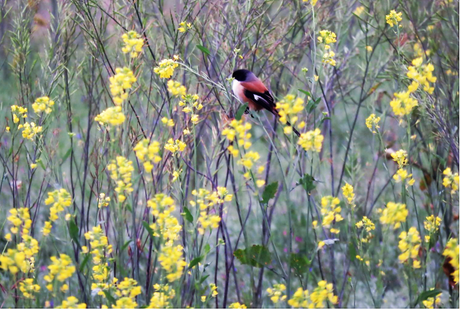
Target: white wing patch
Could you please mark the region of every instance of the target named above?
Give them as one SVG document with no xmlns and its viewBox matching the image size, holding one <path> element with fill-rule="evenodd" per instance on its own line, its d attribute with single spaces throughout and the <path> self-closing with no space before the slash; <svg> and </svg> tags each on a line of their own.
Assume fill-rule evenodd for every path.
<svg viewBox="0 0 460 310">
<path fill-rule="evenodd" d="M 259 96 L 255 94 L 254 95 L 254 99 L 257 101 L 262 101 L 266 103 L 267 105 L 268 103 L 264 98 Z"/>
</svg>

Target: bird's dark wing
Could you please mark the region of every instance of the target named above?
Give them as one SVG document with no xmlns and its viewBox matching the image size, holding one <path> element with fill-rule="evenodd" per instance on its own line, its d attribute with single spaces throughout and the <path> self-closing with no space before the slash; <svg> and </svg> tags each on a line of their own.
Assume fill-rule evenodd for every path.
<svg viewBox="0 0 460 310">
<path fill-rule="evenodd" d="M 275 107 L 275 103 L 273 98 L 269 92 L 270 91 L 265 91 L 264 93 L 256 92 L 251 91 L 247 89 L 244 90 L 244 95 L 255 103 L 259 105 L 263 108 L 273 113 L 276 113 Z"/>
</svg>

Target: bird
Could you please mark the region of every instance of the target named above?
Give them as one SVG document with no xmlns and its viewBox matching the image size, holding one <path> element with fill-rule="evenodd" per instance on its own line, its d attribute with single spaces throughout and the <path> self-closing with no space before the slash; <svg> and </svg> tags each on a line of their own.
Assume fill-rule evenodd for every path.
<svg viewBox="0 0 460 310">
<path fill-rule="evenodd" d="M 252 72 L 246 69 L 238 69 L 233 72 L 232 76 L 234 79 L 232 85 L 232 89 L 236 97 L 242 102 L 248 104 L 248 107 L 245 112 L 246 114 L 249 110 L 259 111 L 263 109 L 267 110 L 279 118 L 280 116 L 273 97 L 262 81 Z M 295 134 L 300 137 L 300 133 L 287 121 L 287 125 L 292 127 Z"/>
</svg>

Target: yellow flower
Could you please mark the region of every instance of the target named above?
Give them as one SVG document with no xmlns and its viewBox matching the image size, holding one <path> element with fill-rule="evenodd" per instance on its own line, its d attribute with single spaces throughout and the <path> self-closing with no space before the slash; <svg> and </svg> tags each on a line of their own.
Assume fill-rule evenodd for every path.
<svg viewBox="0 0 460 310">
<path fill-rule="evenodd" d="M 113 126 L 117 126 L 122 124 L 125 120 L 125 116 L 122 111 L 122 107 L 120 106 L 116 106 L 114 107 L 110 107 L 105 110 L 100 114 L 95 117 L 95 121 L 99 122 L 100 125 L 109 124 Z"/>
<path fill-rule="evenodd" d="M 335 222 L 343 221 L 343 217 L 340 215 L 341 209 L 340 205 L 339 207 L 340 200 L 336 197 L 328 196 L 326 196 L 321 199 L 321 213 L 323 217 L 322 226 L 328 228 Z"/>
<path fill-rule="evenodd" d="M 408 215 L 408 211 L 405 204 L 396 203 L 392 202 L 388 202 L 386 208 L 378 211 L 381 213 L 380 220 L 381 224 L 393 225 L 395 230 L 396 229 L 398 228 L 402 225 L 400 224 L 405 222 Z"/>
<path fill-rule="evenodd" d="M 357 7 L 353 13 L 356 15 L 360 16 L 363 12 L 364 12 L 365 8 L 364 6 L 360 6 L 358 7 Z"/>
<path fill-rule="evenodd" d="M 282 124 L 286 125 L 284 128 L 286 134 L 292 133 L 292 126 L 295 126 L 299 118 L 298 114 L 304 110 L 304 100 L 291 94 L 287 94 L 283 99 L 276 103 L 276 109 L 278 110 L 280 118 L 279 119 Z M 288 121 L 292 125 L 288 125 L 287 126 Z"/>
<path fill-rule="evenodd" d="M 410 257 L 413 261 L 413 266 L 415 269 L 420 268 L 420 263 L 418 259 L 419 250 L 421 245 L 421 239 L 419 233 L 415 227 L 411 227 L 408 232 L 402 231 L 399 237 L 400 239 L 398 247 L 402 253 L 398 257 L 400 263 L 405 263 Z"/>
<path fill-rule="evenodd" d="M 212 293 L 212 297 L 216 297 L 218 294 L 217 290 L 217 286 L 213 283 L 212 283 L 208 286 L 210 286 L 211 292 Z"/>
<path fill-rule="evenodd" d="M 38 134 L 42 132 L 42 126 L 38 126 L 33 122 L 25 122 L 24 124 L 20 124 L 17 128 L 22 129 L 22 137 L 26 139 L 28 139 L 32 141 Z"/>
<path fill-rule="evenodd" d="M 322 143 L 324 139 L 323 135 L 321 135 L 321 133 L 320 129 L 316 128 L 314 131 L 310 131 L 306 133 L 302 133 L 299 139 L 298 144 L 302 146 L 304 150 L 308 151 L 311 150 L 315 152 L 320 152 L 322 147 Z"/>
<path fill-rule="evenodd" d="M 141 51 L 142 53 L 142 48 L 144 44 L 144 41 L 140 35 L 135 31 L 130 31 L 125 34 L 122 35 L 122 38 L 125 45 L 122 49 L 122 52 L 125 54 L 130 53 L 130 57 L 132 58 L 136 58 Z"/>
<path fill-rule="evenodd" d="M 13 123 L 17 124 L 20 120 L 20 118 L 27 118 L 27 112 L 28 112 L 27 108 L 24 108 L 20 106 L 14 105 L 11 106 L 11 110 L 13 117 Z"/>
<path fill-rule="evenodd" d="M 52 222 L 50 221 L 45 221 L 45 222 L 44 226 L 42 230 L 43 234 L 43 236 L 48 236 L 50 234 L 52 227 Z"/>
<path fill-rule="evenodd" d="M 164 148 L 167 150 L 168 150 L 174 154 L 174 156 L 177 152 L 181 152 L 185 150 L 186 144 L 180 140 L 178 140 L 174 141 L 171 137 L 166 144 Z"/>
<path fill-rule="evenodd" d="M 398 116 L 402 116 L 410 114 L 415 107 L 418 106 L 418 101 L 410 96 L 412 92 L 408 91 L 404 92 L 394 93 L 395 98 L 390 102 L 390 106 L 392 107 L 394 114 Z"/>
<path fill-rule="evenodd" d="M 452 194 L 456 192 L 459 188 L 459 174 L 457 173 L 453 174 L 450 168 L 446 168 L 443 173 L 446 177 L 444 177 L 443 182 L 443 186 L 447 188 L 451 188 L 452 189 L 451 192 Z"/>
<path fill-rule="evenodd" d="M 149 307 L 150 308 L 158 309 L 169 308 L 169 304 L 171 299 L 175 296 L 175 291 L 168 286 L 170 285 L 161 285 L 155 284 L 154 287 L 155 291 L 152 295 L 150 302 Z"/>
<path fill-rule="evenodd" d="M 128 196 L 133 190 L 131 182 L 132 174 L 134 170 L 132 161 L 127 161 L 129 160 L 122 156 L 117 156 L 115 160 L 111 160 L 107 168 L 109 172 L 111 172 L 110 176 L 113 181 L 117 184 L 115 191 L 118 195 L 119 201 L 124 202 L 127 194 Z"/>
<path fill-rule="evenodd" d="M 20 290 L 23 294 L 26 299 L 33 299 L 34 297 L 34 293 L 38 293 L 40 291 L 40 287 L 38 284 L 34 284 L 34 279 L 30 278 L 29 278 L 20 282 L 19 287 Z"/>
<path fill-rule="evenodd" d="M 353 186 L 347 183 L 342 188 L 343 195 L 347 198 L 348 202 L 348 203 L 352 204 L 353 201 L 355 197 Z"/>
<path fill-rule="evenodd" d="M 173 75 L 174 71 L 174 69 L 178 67 L 179 66 L 175 60 L 171 59 L 164 59 L 159 63 L 159 67 L 154 67 L 154 72 L 158 74 L 161 78 L 169 78 Z"/>
<path fill-rule="evenodd" d="M 134 148 L 137 157 L 141 163 L 143 163 L 146 172 L 150 173 L 153 168 L 152 162 L 155 164 L 161 161 L 161 156 L 159 155 L 160 151 L 160 143 L 156 141 L 149 142 L 149 139 L 145 138 L 136 144 Z"/>
<path fill-rule="evenodd" d="M 366 46 L 366 50 L 369 52 L 372 52 L 373 50 L 372 46 Z"/>
<path fill-rule="evenodd" d="M 37 98 L 35 102 L 31 105 L 33 109 L 36 114 L 40 114 L 43 112 L 47 113 L 45 114 L 50 114 L 52 110 L 53 104 L 54 106 L 54 101 L 49 99 L 49 97 L 45 96 L 43 97 Z"/>
<path fill-rule="evenodd" d="M 183 258 L 183 248 L 181 245 L 173 246 L 171 240 L 167 244 L 162 247 L 158 257 L 160 264 L 165 271 L 167 275 L 166 277 L 169 282 L 174 282 L 182 277 L 183 270 L 187 264 Z"/>
<path fill-rule="evenodd" d="M 386 15 L 386 22 L 392 27 L 396 25 L 397 26 L 402 19 L 402 12 L 398 12 L 398 14 L 395 10 L 391 10 L 390 13 L 391 14 Z"/>
<path fill-rule="evenodd" d="M 48 266 L 49 274 L 44 277 L 44 280 L 49 283 L 52 283 L 55 278 L 60 282 L 64 282 L 64 281 L 72 276 L 76 269 L 72 264 L 70 257 L 65 254 L 61 253 L 59 258 L 52 256 L 51 258 L 52 264 Z"/>
<path fill-rule="evenodd" d="M 423 305 L 428 309 L 434 309 L 434 306 L 436 306 L 436 308 L 439 308 L 440 303 L 441 305 L 441 300 L 440 298 L 442 294 L 441 292 L 434 297 L 430 297 L 425 300 L 422 301 Z M 434 288 L 429 289 L 432 290 L 434 290 Z"/>
<path fill-rule="evenodd" d="M 320 34 L 321 35 L 317 37 L 319 43 L 323 43 L 327 44 L 336 43 L 336 35 L 334 32 L 327 30 L 322 30 L 319 32 Z"/>
<path fill-rule="evenodd" d="M 280 300 L 283 301 L 288 297 L 285 294 L 286 288 L 284 284 L 275 284 L 274 283 L 273 288 L 268 288 L 267 291 L 268 295 L 273 303 L 277 304 Z"/>
<path fill-rule="evenodd" d="M 169 80 L 167 83 L 168 90 L 173 96 L 177 97 L 186 95 L 186 87 L 182 85 L 178 82 L 177 81 Z"/>
<path fill-rule="evenodd" d="M 69 296 L 66 300 L 63 300 L 62 305 L 61 305 L 56 308 L 67 309 L 86 309 L 86 304 L 84 303 L 78 303 L 78 299 L 77 298 L 73 296 Z"/>
<path fill-rule="evenodd" d="M 229 307 L 231 309 L 247 309 L 247 306 L 245 304 L 241 304 L 237 302 L 230 304 Z"/>
<path fill-rule="evenodd" d="M 116 74 L 109 78 L 110 84 L 110 89 L 113 100 L 115 105 L 120 106 L 128 97 L 128 90 L 132 88 L 132 86 L 137 80 L 132 71 L 126 67 L 121 68 L 116 68 L 115 70 Z"/>
<path fill-rule="evenodd" d="M 407 157 L 407 153 L 406 151 L 401 149 L 401 150 L 398 151 L 391 154 L 391 156 L 393 159 L 398 165 L 400 169 L 404 167 L 407 163 L 408 162 Z"/>
<path fill-rule="evenodd" d="M 311 2 L 309 3 L 313 6 L 315 6 L 318 0 L 303 0 L 303 2 Z"/>
<path fill-rule="evenodd" d="M 366 122 L 365 122 L 367 127 L 371 132 L 375 134 L 377 129 L 381 127 L 378 126 L 379 120 L 380 122 L 380 117 L 376 117 L 375 114 L 371 114 L 366 120 Z"/>
<path fill-rule="evenodd" d="M 187 30 L 192 28 L 192 27 L 191 23 L 187 23 L 184 21 L 179 24 L 178 31 L 182 33 L 186 32 Z"/>
<path fill-rule="evenodd" d="M 405 179 L 409 179 L 408 185 L 411 186 L 413 185 L 415 181 L 412 177 L 412 174 L 408 174 L 408 172 L 404 169 L 398 169 L 396 173 L 393 177 L 393 178 L 397 183 L 407 180 Z"/>
<path fill-rule="evenodd" d="M 98 207 L 99 209 L 108 206 L 111 200 L 111 198 L 110 197 L 106 197 L 106 195 L 105 193 L 101 193 L 99 194 L 98 203 Z"/>
<path fill-rule="evenodd" d="M 61 189 L 53 191 L 48 193 L 48 197 L 45 201 L 46 206 L 47 205 L 52 205 L 50 208 L 50 216 L 49 218 L 51 222 L 55 222 L 58 218 L 58 213 L 61 213 L 66 208 L 70 206 L 72 202 L 72 198 L 68 192 L 64 189 L 61 188 Z"/>
</svg>

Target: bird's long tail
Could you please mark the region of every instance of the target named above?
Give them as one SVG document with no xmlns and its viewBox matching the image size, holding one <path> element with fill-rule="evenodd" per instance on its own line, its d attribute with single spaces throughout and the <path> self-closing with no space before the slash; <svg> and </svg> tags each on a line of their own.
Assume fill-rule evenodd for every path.
<svg viewBox="0 0 460 310">
<path fill-rule="evenodd" d="M 300 134 L 296 128 L 292 126 L 289 122 L 286 122 L 286 125 L 292 127 L 293 132 L 299 137 L 300 137 Z M 269 111 L 272 112 L 278 119 L 279 121 L 280 116 L 277 110 L 275 109 L 271 110 L 273 111 Z"/>
</svg>

